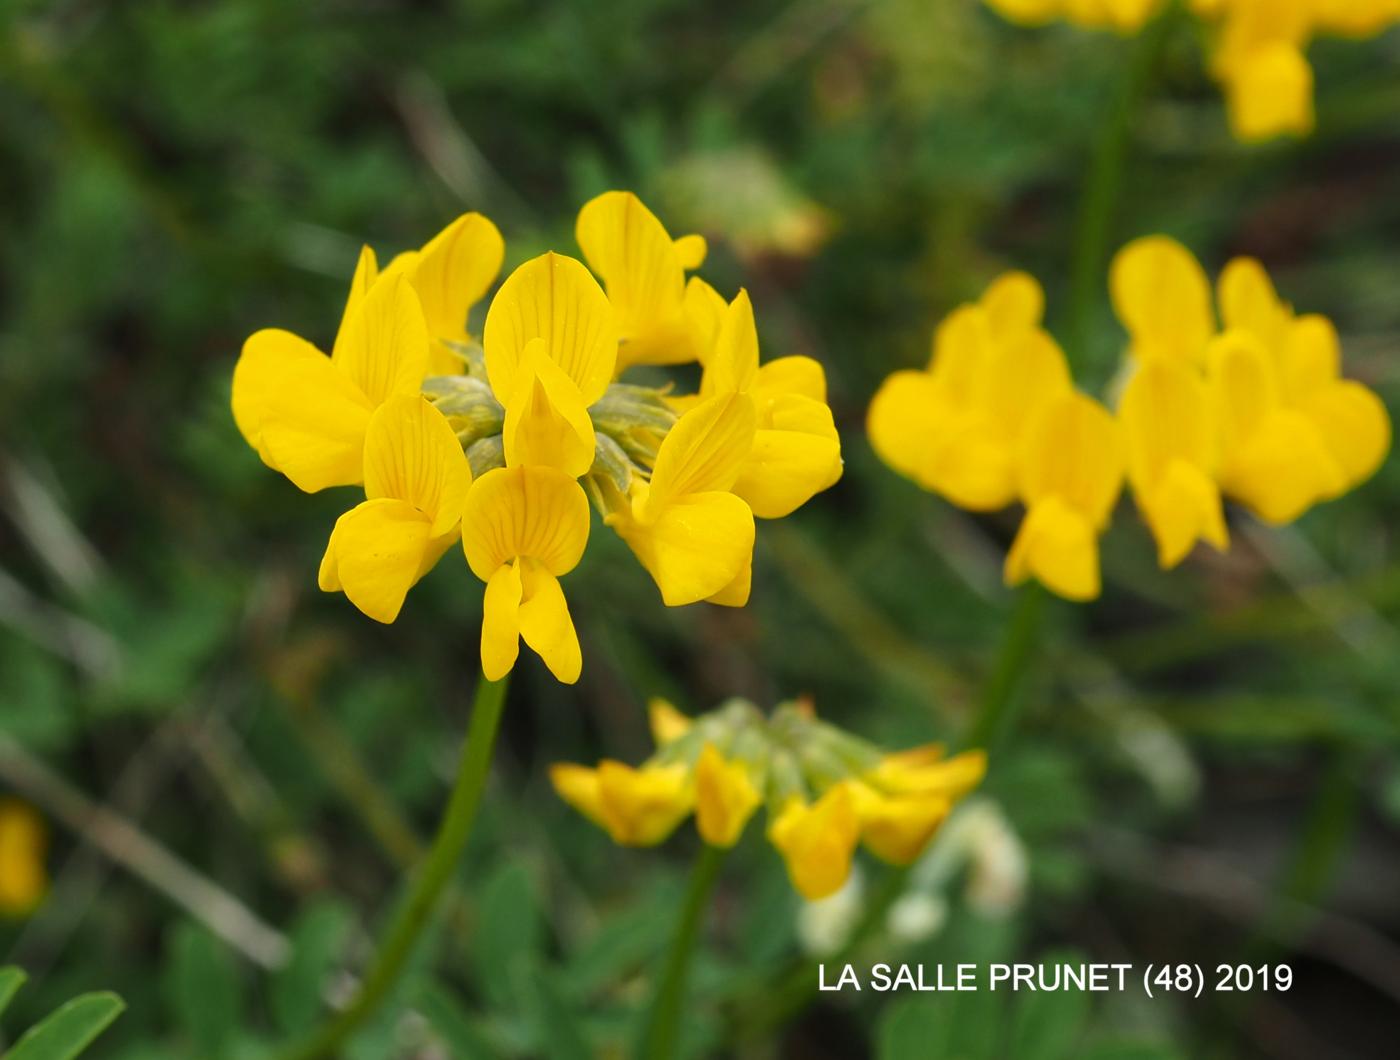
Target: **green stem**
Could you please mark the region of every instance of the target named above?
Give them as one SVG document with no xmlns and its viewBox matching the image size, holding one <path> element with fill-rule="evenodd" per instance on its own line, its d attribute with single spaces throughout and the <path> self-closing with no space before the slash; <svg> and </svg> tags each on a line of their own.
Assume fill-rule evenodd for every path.
<svg viewBox="0 0 1400 1060">
<path fill-rule="evenodd" d="M 674 1055 L 691 958 L 704 914 L 726 850 L 706 844 L 696 860 L 678 926 L 642 1034 L 639 1055 L 647 1060 L 667 1060 Z"/>
<path fill-rule="evenodd" d="M 482 678 L 478 685 L 457 779 L 431 850 L 384 937 L 372 967 L 349 1005 L 303 1042 L 281 1053 L 282 1060 L 312 1060 L 337 1055 L 345 1042 L 376 1012 L 398 979 L 440 899 L 450 883 L 471 830 L 487 778 L 504 703 L 507 679 L 492 682 Z"/>
<path fill-rule="evenodd" d="M 1024 698 L 1021 693 L 1028 666 L 1041 630 L 1046 592 L 1037 583 L 1029 583 L 1021 589 L 1009 622 L 995 668 L 984 692 L 979 709 L 964 740 L 964 747 L 993 750 L 1013 727 Z"/>
<path fill-rule="evenodd" d="M 1070 358 L 1080 371 L 1097 369 L 1086 348 L 1093 329 L 1093 316 L 1100 301 L 1114 217 L 1117 208 L 1136 114 L 1146 93 L 1166 41 L 1173 14 L 1171 6 L 1139 35 L 1115 96 L 1112 113 L 1099 125 L 1088 172 L 1082 188 L 1077 215 L 1071 267 L 1071 292 L 1066 336 Z"/>
</svg>

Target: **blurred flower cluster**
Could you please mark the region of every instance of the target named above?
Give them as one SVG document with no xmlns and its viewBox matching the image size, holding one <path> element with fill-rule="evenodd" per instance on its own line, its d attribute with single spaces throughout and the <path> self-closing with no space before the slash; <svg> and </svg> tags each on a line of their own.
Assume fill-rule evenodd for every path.
<svg viewBox="0 0 1400 1060">
<path fill-rule="evenodd" d="M 479 341 L 467 332 L 468 313 L 494 282 L 505 253 L 497 227 L 479 214 L 465 214 L 419 250 L 396 256 L 382 271 L 371 248 L 362 251 L 330 356 L 289 331 L 266 329 L 249 337 L 234 373 L 232 407 L 239 429 L 264 461 L 304 490 L 363 484 L 366 499 L 337 521 L 320 570 L 320 586 L 344 593 L 362 612 L 383 623 L 395 620 L 410 588 L 459 540 L 471 570 L 486 584 L 481 649 L 483 672 L 494 681 L 513 668 L 522 638 L 562 682 L 576 681 L 582 665 L 579 644 L 559 580 L 579 563 L 589 538 L 589 500 L 652 575 L 668 607 L 703 601 L 741 607 L 749 596 L 755 518 L 782 518 L 840 477 L 842 462 L 821 365 L 794 355 L 761 365 L 752 307 L 744 290 L 729 301 L 689 271 L 701 266 L 708 248 L 699 235 L 674 239 L 634 194 L 611 191 L 587 203 L 578 216 L 575 236 L 589 265 L 551 251 L 511 272 L 491 301 Z M 632 366 L 701 364 L 699 393 L 684 395 L 619 379 Z"/>
<path fill-rule="evenodd" d="M 841 888 L 849 876 L 856 846 L 861 842 L 876 856 L 892 864 L 908 865 L 920 855 L 957 801 L 979 784 L 985 770 L 985 754 L 975 750 L 947 758 L 941 745 L 926 745 L 891 754 L 816 717 L 806 701 L 784 702 L 768 717 L 749 701 L 734 699 L 708 713 L 690 719 L 664 701 L 654 700 L 649 708 L 656 752 L 638 768 L 605 758 L 596 768 L 572 764 L 555 765 L 550 774 L 558 794 L 622 845 L 657 845 L 693 812 L 701 838 L 712 847 L 733 847 L 753 813 L 762 805 L 768 813 L 767 837 L 785 860 L 793 886 L 807 899 L 825 898 Z"/>
<path fill-rule="evenodd" d="M 1400 0 L 1190 0 L 1190 10 L 1209 26 L 1211 33 L 1210 72 L 1224 89 L 1232 132 L 1241 141 L 1262 141 L 1281 135 L 1306 135 L 1314 128 L 1313 72 L 1305 53 L 1311 39 L 1322 34 L 1357 38 L 1375 35 L 1400 20 Z M 1012 21 L 1036 25 L 1062 18 L 1087 28 L 1108 28 L 1123 33 L 1135 33 L 1167 6 L 1164 0 L 987 0 L 987 4 Z"/>
<path fill-rule="evenodd" d="M 1173 568 L 1201 539 L 1223 551 L 1229 542 L 1221 495 L 1235 499 L 1268 523 L 1290 523 L 1316 503 L 1337 497 L 1373 474 L 1390 447 L 1391 426 L 1383 403 L 1362 384 L 1341 378 L 1340 340 L 1329 319 L 1297 314 L 1279 296 L 1258 261 L 1236 258 L 1221 274 L 1218 286 L 1219 320 L 1206 273 L 1187 249 L 1165 237 L 1146 237 L 1125 247 L 1114 260 L 1109 278 L 1113 304 L 1130 337 L 1115 414 L 1074 388 L 1065 354 L 1041 325 L 1043 298 L 1039 285 L 1024 273 L 1009 273 L 993 283 L 978 303 L 957 308 L 936 330 L 932 360 L 926 369 L 898 371 L 886 380 L 869 408 L 869 432 L 877 453 L 892 468 L 967 510 L 992 512 L 1021 499 L 1027 511 L 1005 562 L 1005 580 L 1014 585 L 1032 576 L 1067 599 L 1091 599 L 1101 591 L 1096 537 L 1106 528 L 1125 477 L 1156 540 L 1162 567 Z"/>
</svg>

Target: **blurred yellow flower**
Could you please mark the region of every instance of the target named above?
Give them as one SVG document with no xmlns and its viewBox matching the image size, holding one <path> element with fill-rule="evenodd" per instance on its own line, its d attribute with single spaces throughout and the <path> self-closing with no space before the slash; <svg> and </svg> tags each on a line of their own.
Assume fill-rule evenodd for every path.
<svg viewBox="0 0 1400 1060">
<path fill-rule="evenodd" d="M 37 812 L 26 803 L 11 797 L 0 798 L 0 915 L 11 917 L 27 916 L 39 905 L 48 889 L 48 878 L 45 862 L 48 840 L 47 829 Z"/>
<path fill-rule="evenodd" d="M 338 520 L 318 580 L 380 622 L 394 621 L 408 592 L 460 535 L 470 568 L 486 583 L 481 646 L 483 670 L 493 681 L 513 668 L 522 638 L 561 681 L 577 681 L 582 663 L 578 639 L 558 579 L 576 566 L 588 541 L 590 502 L 633 550 L 670 607 L 704 600 L 735 607 L 748 602 L 755 519 L 785 516 L 841 476 L 840 450 L 820 365 L 806 357 L 786 357 L 760 366 L 752 307 L 743 291 L 732 304 L 688 271 L 702 264 L 707 247 L 698 235 L 672 239 L 656 217 L 630 192 L 608 192 L 585 205 L 576 225 L 580 246 L 604 285 L 574 257 L 548 252 L 515 268 L 491 300 L 478 346 L 467 331 L 467 315 L 499 272 L 504 245 L 493 223 L 476 213 L 460 217 L 420 249 L 399 255 L 381 272 L 370 248 L 362 250 L 330 357 L 286 331 L 263 330 L 250 337 L 234 371 L 232 406 L 238 429 L 264 460 L 306 490 L 364 483 L 367 499 Z M 618 379 L 630 364 L 671 365 L 703 360 L 701 393 L 678 397 L 667 384 L 643 386 Z"/>
<path fill-rule="evenodd" d="M 666 701 L 654 700 L 648 711 L 658 750 L 638 769 L 605 760 L 596 769 L 563 763 L 551 768 L 551 779 L 560 796 L 625 846 L 661 842 L 692 809 L 702 841 L 713 847 L 733 847 L 759 805 L 767 804 L 767 837 L 783 858 L 795 889 L 810 900 L 826 897 L 846 883 L 857 844 L 863 842 L 873 855 L 895 864 L 910 864 L 926 847 L 954 804 L 979 784 L 987 766 L 983 752 L 974 751 L 947 758 L 936 744 L 890 754 L 817 718 L 807 702 L 784 702 L 768 717 L 746 700 L 732 700 L 706 714 L 687 719 Z"/>
</svg>

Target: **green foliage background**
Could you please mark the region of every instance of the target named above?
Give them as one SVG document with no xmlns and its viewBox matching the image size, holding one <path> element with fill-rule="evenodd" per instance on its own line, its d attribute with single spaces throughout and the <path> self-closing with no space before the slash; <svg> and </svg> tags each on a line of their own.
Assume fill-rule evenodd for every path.
<svg viewBox="0 0 1400 1060">
<path fill-rule="evenodd" d="M 571 0 L 108 2 L 9 0 L 0 18 L 0 723 L 19 746 L 235 895 L 292 941 L 292 962 L 270 975 L 186 916 L 161 889 L 110 865 L 52 806 L 54 892 L 35 916 L 0 926 L 0 947 L 32 977 L 6 1017 L 22 1028 L 79 991 L 117 989 L 129 1009 L 89 1055 L 134 1060 L 245 1058 L 311 1024 L 360 959 L 441 806 L 474 677 L 481 590 L 463 563 L 444 561 L 387 629 L 315 589 L 315 566 L 343 496 L 305 496 L 261 466 L 232 428 L 228 377 L 243 337 L 273 324 L 328 342 L 360 241 L 387 253 L 418 244 L 463 209 L 482 209 L 504 230 L 510 266 L 550 246 L 570 252 L 576 207 L 609 186 L 636 189 L 674 231 L 711 235 L 710 279 L 753 293 L 766 356 L 808 351 L 826 364 L 848 464 L 844 481 L 781 525 L 762 525 L 751 607 L 668 611 L 620 543 L 601 532 L 567 587 L 586 656 L 582 683 L 561 689 L 531 657 L 517 671 L 488 802 L 451 905 L 398 999 L 418 1017 L 381 1020 L 357 1041 L 354 1058 L 621 1056 L 673 918 L 694 837 L 679 835 L 658 852 L 620 850 L 553 798 L 544 776 L 549 762 L 646 753 L 645 698 L 663 693 L 691 712 L 741 693 L 763 704 L 808 693 L 831 719 L 895 745 L 957 735 L 990 672 L 1012 604 L 998 571 L 1015 516 L 971 519 L 880 468 L 862 435 L 864 407 L 884 374 L 923 361 L 934 321 L 1009 266 L 1036 273 L 1085 387 L 1107 384 L 1123 341 L 1100 282 L 1079 302 L 1070 279 L 1084 182 L 1140 43 L 1063 28 L 1012 30 L 971 0 Z M 796 900 L 756 826 L 726 867 L 685 1033 L 691 1056 L 1381 1056 L 1400 1016 L 1399 571 L 1394 537 L 1400 474 L 1393 462 L 1359 492 L 1273 532 L 1235 513 L 1235 547 L 1163 575 L 1128 501 L 1105 543 L 1105 597 L 1088 608 L 1052 603 L 1030 676 L 1024 722 L 986 784 L 1030 855 L 1029 891 L 1005 916 L 978 914 L 952 885 L 943 929 L 913 946 L 877 934 L 865 955 L 890 961 L 1048 960 L 1066 946 L 1104 961 L 1289 961 L 1297 976 L 1290 993 L 1207 998 L 848 995 L 747 1035 L 797 959 Z M 1248 149 L 1231 141 L 1190 21 L 1171 24 L 1132 123 L 1108 248 L 1154 230 L 1179 236 L 1215 271 L 1235 252 L 1260 255 L 1295 305 L 1333 316 L 1344 336 L 1348 373 L 1400 399 L 1400 69 L 1397 38 L 1316 44 L 1320 132 L 1306 142 Z M 820 249 L 791 243 L 793 228 L 828 232 Z"/>
</svg>

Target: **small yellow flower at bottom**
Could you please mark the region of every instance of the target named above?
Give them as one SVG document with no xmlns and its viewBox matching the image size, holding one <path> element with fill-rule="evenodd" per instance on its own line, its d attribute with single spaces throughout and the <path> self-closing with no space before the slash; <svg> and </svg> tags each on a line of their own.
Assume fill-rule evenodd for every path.
<svg viewBox="0 0 1400 1060">
<path fill-rule="evenodd" d="M 809 803 L 799 796 L 792 796 L 769 826 L 769 838 L 783 856 L 793 886 L 805 899 L 814 900 L 826 897 L 840 889 L 849 876 L 852 858 L 861 834 L 860 820 L 856 807 L 856 797 L 849 782 L 841 782 L 832 786 L 814 802 Z"/>
<path fill-rule="evenodd" d="M 1121 488 L 1124 471 L 1121 439 L 1114 419 L 1099 403 L 1077 392 L 1057 398 L 1045 407 L 1027 432 L 1018 461 L 1018 478 L 1027 513 L 1005 561 L 1006 582 L 1014 586 L 1033 576 L 1059 595 L 1076 601 L 1097 598 L 1100 588 L 1097 535 L 1106 524 Z"/>
<path fill-rule="evenodd" d="M 48 888 L 48 879 L 44 861 L 47 844 L 47 833 L 43 820 L 30 806 L 14 798 L 2 798 L 0 802 L 0 915 L 15 917 L 27 916 L 40 904 Z"/>
<path fill-rule="evenodd" d="M 461 511 L 472 480 L 469 464 L 453 431 L 445 417 L 419 395 L 402 395 L 390 398 L 372 415 L 365 435 L 363 465 L 366 500 L 336 521 L 317 578 L 322 591 L 342 591 L 364 614 L 383 623 L 394 622 L 410 589 L 456 541 Z"/>
<path fill-rule="evenodd" d="M 745 764 L 739 761 L 727 761 L 712 743 L 706 743 L 697 761 L 695 771 L 696 799 L 696 826 L 705 842 L 716 847 L 732 847 L 737 841 L 748 821 L 762 800 Z"/>
<path fill-rule="evenodd" d="M 565 683 L 576 682 L 581 671 L 581 651 L 559 578 L 573 569 L 582 557 L 589 534 L 589 509 L 586 495 L 576 481 L 565 472 L 550 467 L 526 466 L 490 470 L 471 486 L 462 516 L 462 537 L 468 565 L 486 585 L 481 643 L 482 668 L 487 680 L 499 680 L 515 666 L 521 638 L 539 655 L 557 679 Z"/>
</svg>

